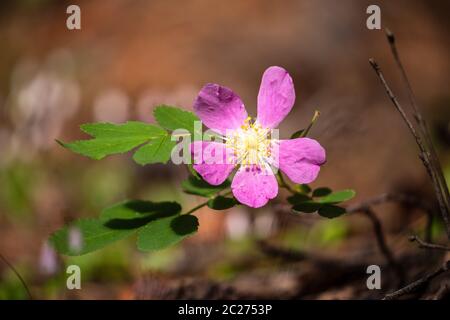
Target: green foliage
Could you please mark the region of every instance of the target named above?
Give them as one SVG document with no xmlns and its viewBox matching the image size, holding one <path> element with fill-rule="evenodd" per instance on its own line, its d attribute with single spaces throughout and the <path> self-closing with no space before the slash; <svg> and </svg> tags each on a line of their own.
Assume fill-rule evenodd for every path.
<svg viewBox="0 0 450 320">
<path fill-rule="evenodd" d="M 233 207 L 238 204 L 237 200 L 235 198 L 222 196 L 219 195 L 208 201 L 208 207 L 215 210 L 225 210 Z"/>
<path fill-rule="evenodd" d="M 72 224 L 57 231 L 50 237 L 50 242 L 57 251 L 63 254 L 71 256 L 78 255 L 82 255 L 102 248 L 114 242 L 122 239 L 132 234 L 136 230 L 130 229 L 113 229 L 106 226 L 104 222 L 98 219 L 81 219 L 76 221 Z M 72 243 L 71 237 L 79 237 L 78 235 L 72 235 L 76 233 L 80 235 L 81 243 L 76 245 Z"/>
<path fill-rule="evenodd" d="M 355 196 L 355 191 L 353 190 L 347 189 L 349 190 L 344 190 L 330 193 L 324 196 L 319 198 L 317 201 L 321 203 L 328 204 L 335 204 L 350 200 L 351 199 Z"/>
<path fill-rule="evenodd" d="M 306 201 L 295 204 L 292 208 L 292 209 L 294 212 L 298 212 L 311 213 L 315 212 L 321 208 L 321 204 L 313 201 Z"/>
<path fill-rule="evenodd" d="M 321 197 L 329 195 L 333 191 L 329 188 L 325 187 L 321 187 L 314 190 L 312 194 L 313 197 Z"/>
<path fill-rule="evenodd" d="M 196 217 L 192 215 L 176 215 L 169 217 L 158 219 L 149 223 L 139 232 L 137 244 L 139 249 L 143 251 L 159 250 L 177 243 L 186 237 L 196 232 L 198 228 L 198 221 Z"/>
<path fill-rule="evenodd" d="M 312 191 L 310 187 L 306 184 L 298 184 L 300 185 L 295 185 L 295 187 L 294 187 L 297 192 L 298 193 L 307 195 L 308 194 Z"/>
<path fill-rule="evenodd" d="M 50 241 L 56 250 L 63 254 L 74 256 L 82 255 L 102 248 L 136 233 L 138 234 L 137 245 L 140 250 L 146 251 L 162 249 L 178 242 L 197 231 L 199 222 L 196 217 L 188 214 L 182 215 L 180 204 L 172 202 L 125 201 L 104 210 L 98 219 L 80 219 L 58 230 L 50 237 Z M 83 124 L 80 128 L 92 138 L 67 143 L 59 142 L 63 146 L 79 154 L 98 160 L 110 155 L 128 152 L 134 150 L 133 160 L 140 165 L 159 163 L 167 163 L 176 144 L 171 135 L 174 131 L 183 130 L 175 133 L 180 137 L 189 135 L 192 140 L 202 138 L 202 126 L 194 124 L 200 121 L 194 113 L 173 107 L 162 105 L 155 108 L 154 113 L 157 125 L 133 121 L 122 124 L 104 123 Z M 317 213 L 323 217 L 332 218 L 345 214 L 345 209 L 336 205 L 355 196 L 354 190 L 346 190 L 335 192 L 328 188 L 318 188 L 313 190 L 307 185 L 296 185 L 290 190 L 295 193 L 288 198 L 294 212 Z M 216 210 L 225 210 L 239 204 L 235 198 L 221 195 L 221 192 L 230 187 L 231 181 L 227 180 L 219 186 L 210 185 L 197 174 L 191 165 L 188 165 L 191 175 L 182 184 L 183 192 L 208 198 L 207 204 L 209 208 Z M 319 115 L 316 111 L 308 127 L 293 134 L 292 138 L 306 137 Z M 100 203 L 98 195 L 92 193 L 96 203 Z M 287 187 L 280 173 L 279 181 Z M 74 240 L 74 234 L 78 236 L 78 242 Z M 93 180 L 100 180 L 97 176 Z"/>
<path fill-rule="evenodd" d="M 154 202 L 134 200 L 120 203 L 104 210 L 98 219 L 81 219 L 68 226 L 66 226 L 56 232 L 50 237 L 50 241 L 55 249 L 59 252 L 70 256 L 77 255 L 82 255 L 102 248 L 110 244 L 127 237 L 137 232 L 140 232 L 138 243 L 138 247 L 145 250 L 150 249 L 160 249 L 175 243 L 196 231 L 198 224 L 196 218 L 192 216 L 180 216 L 181 207 L 178 203 L 172 202 Z M 79 246 L 72 243 L 71 236 L 71 232 L 78 232 L 81 239 Z"/>
<path fill-rule="evenodd" d="M 230 182 L 227 180 L 223 183 L 217 186 L 210 185 L 205 181 L 203 179 L 199 179 L 191 175 L 188 179 L 183 181 L 182 184 L 183 191 L 189 194 L 198 195 L 204 197 L 209 197 L 213 196 L 219 192 L 230 186 Z"/>
<path fill-rule="evenodd" d="M 305 131 L 306 133 L 305 129 L 301 129 L 295 132 L 291 135 L 290 139 L 294 139 L 304 137 Z"/>
<path fill-rule="evenodd" d="M 125 201 L 105 209 L 100 215 L 100 219 L 113 228 L 116 223 L 118 228 L 125 228 L 127 223 L 128 224 L 139 226 L 141 222 L 146 222 L 160 218 L 174 215 L 180 213 L 181 207 L 177 202 L 155 202 L 136 200 L 132 200 L 130 201 Z"/>
<path fill-rule="evenodd" d="M 92 136 L 94 139 L 74 141 L 76 142 L 66 143 L 58 141 L 61 145 L 76 153 L 98 160 L 113 154 L 124 153 L 136 148 L 141 145 L 148 143 L 138 153 L 135 159 L 138 163 L 143 164 L 154 163 L 159 162 L 166 163 L 170 156 L 174 144 L 168 135 L 167 131 L 154 125 L 134 121 L 130 121 L 123 124 L 103 123 L 97 123 L 85 124 L 81 126 L 82 131 Z"/>
<path fill-rule="evenodd" d="M 304 194 L 300 193 L 295 193 L 287 198 L 287 201 L 291 204 L 293 205 L 305 202 L 308 202 L 312 198 Z"/>
<path fill-rule="evenodd" d="M 69 256 L 64 259 L 66 265 L 78 265 L 82 271 L 82 277 L 83 281 L 102 281 L 110 283 L 115 282 L 129 282 L 132 278 L 132 273 L 133 263 L 129 256 L 134 253 L 130 248 L 128 241 L 118 241 L 100 250 L 93 254 L 88 254 L 77 256 Z M 66 281 L 65 273 L 64 272 L 62 282 Z M 60 282 L 59 283 L 59 290 L 60 288 Z"/>
<path fill-rule="evenodd" d="M 165 131 L 164 134 L 153 139 L 148 143 L 137 150 L 133 156 L 133 158 L 138 164 L 143 165 L 155 163 L 167 163 L 170 159 L 172 151 L 176 144 L 176 142 L 171 140 L 170 135 Z"/>
<path fill-rule="evenodd" d="M 293 205 L 291 210 L 295 213 L 310 213 L 317 212 L 320 216 L 328 218 L 334 218 L 340 216 L 346 212 L 345 208 L 335 205 L 351 199 L 355 196 L 355 191 L 349 189 L 335 192 L 333 192 L 330 188 L 322 187 L 313 190 L 311 196 L 303 193 L 296 193 L 287 198 L 288 202 Z"/>
<path fill-rule="evenodd" d="M 196 121 L 200 121 L 196 115 L 191 112 L 187 111 L 174 107 L 163 105 L 154 108 L 154 116 L 159 125 L 164 128 L 168 130 L 173 131 L 179 129 L 185 129 L 191 134 L 192 138 L 195 136 L 202 137 L 201 125 L 196 131 L 194 124 Z"/>
<path fill-rule="evenodd" d="M 303 129 L 297 131 L 291 135 L 290 139 L 302 138 L 307 136 L 312 127 L 317 120 L 320 114 L 319 111 L 315 111 L 315 112 L 307 128 Z"/>
<path fill-rule="evenodd" d="M 322 205 L 318 210 L 318 214 L 322 216 L 323 217 L 329 218 L 333 218 L 338 217 L 346 212 L 345 208 L 340 207 L 335 205 Z"/>
</svg>

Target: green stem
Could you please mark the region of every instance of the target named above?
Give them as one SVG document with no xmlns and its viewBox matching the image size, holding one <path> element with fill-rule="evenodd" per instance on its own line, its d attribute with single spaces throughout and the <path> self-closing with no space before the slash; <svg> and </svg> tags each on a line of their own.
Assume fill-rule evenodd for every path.
<svg viewBox="0 0 450 320">
<path fill-rule="evenodd" d="M 219 192 L 214 195 L 215 196 L 210 197 L 207 201 L 203 202 L 189 210 L 190 211 L 185 212 L 184 214 L 188 215 L 191 214 L 196 211 L 207 205 L 209 201 L 210 200 L 220 195 L 225 196 L 229 195 L 233 192 L 230 190 L 228 190 L 228 191 L 223 194 L 222 194 Z"/>
<path fill-rule="evenodd" d="M 320 112 L 316 110 L 310 123 L 306 129 L 303 132 L 300 137 L 306 137 L 314 124 L 316 122 L 320 115 Z"/>
<path fill-rule="evenodd" d="M 209 200 L 207 201 L 202 203 L 194 207 L 185 213 L 187 215 L 188 215 L 207 205 L 209 201 Z"/>
<path fill-rule="evenodd" d="M 25 289 L 30 300 L 33 300 L 30 290 L 22 276 L 20 274 L 10 262 L 1 254 L 0 253 L 0 258 L 11 270 L 17 277 Z"/>
<path fill-rule="evenodd" d="M 283 174 L 282 176 L 281 171 L 279 171 L 277 172 L 278 180 L 279 182 L 281 187 L 283 187 L 293 194 L 297 193 L 284 179 Z"/>
</svg>

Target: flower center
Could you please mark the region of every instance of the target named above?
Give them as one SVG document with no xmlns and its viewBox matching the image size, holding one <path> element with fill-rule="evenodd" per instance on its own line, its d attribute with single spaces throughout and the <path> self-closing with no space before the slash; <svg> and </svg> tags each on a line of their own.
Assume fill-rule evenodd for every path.
<svg viewBox="0 0 450 320">
<path fill-rule="evenodd" d="M 250 117 L 245 120 L 245 122 L 240 129 L 234 130 L 231 134 L 227 135 L 227 147 L 233 151 L 238 163 L 245 165 L 263 165 L 271 155 L 271 141 L 268 136 L 269 130 L 270 129 L 262 128 L 260 124 L 256 122 L 252 122 Z"/>
</svg>

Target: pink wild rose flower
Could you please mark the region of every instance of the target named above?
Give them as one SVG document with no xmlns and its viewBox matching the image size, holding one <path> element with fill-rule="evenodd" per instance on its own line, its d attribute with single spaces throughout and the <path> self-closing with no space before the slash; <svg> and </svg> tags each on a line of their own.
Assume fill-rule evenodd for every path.
<svg viewBox="0 0 450 320">
<path fill-rule="evenodd" d="M 325 150 L 317 141 L 309 138 L 301 138 L 286 140 L 274 139 L 268 135 L 285 118 L 292 108 L 295 100 L 295 93 L 292 79 L 285 69 L 273 65 L 264 72 L 257 100 L 257 118 L 253 123 L 249 117 L 242 101 L 231 89 L 215 84 L 207 84 L 201 90 L 194 104 L 195 112 L 205 125 L 222 136 L 224 143 L 213 141 L 196 141 L 191 144 L 191 152 L 195 159 L 202 159 L 194 162 L 193 168 L 211 185 L 218 185 L 224 182 L 234 169 L 239 166 L 231 185 L 233 195 L 240 203 L 256 208 L 264 206 L 269 200 L 275 198 L 278 193 L 278 184 L 273 169 L 279 169 L 295 183 L 300 184 L 306 184 L 315 180 L 320 170 L 320 166 L 326 162 Z"/>
</svg>

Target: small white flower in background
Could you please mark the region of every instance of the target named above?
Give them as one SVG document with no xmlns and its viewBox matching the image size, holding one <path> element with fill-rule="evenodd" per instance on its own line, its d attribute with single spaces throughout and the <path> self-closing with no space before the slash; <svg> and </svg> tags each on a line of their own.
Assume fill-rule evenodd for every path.
<svg viewBox="0 0 450 320">
<path fill-rule="evenodd" d="M 225 226 L 227 234 L 231 239 L 236 240 L 244 237 L 248 235 L 251 231 L 251 223 L 250 218 L 247 212 L 241 208 L 237 207 L 229 211 L 226 215 Z"/>
<path fill-rule="evenodd" d="M 276 229 L 276 217 L 273 213 L 268 210 L 258 213 L 255 217 L 254 226 L 256 235 L 262 238 L 264 238 L 270 236 Z"/>
<path fill-rule="evenodd" d="M 55 251 L 47 241 L 45 241 L 41 248 L 41 250 L 39 260 L 39 268 L 41 272 L 45 275 L 51 275 L 55 274 L 58 270 L 59 269 L 59 265 L 56 253 Z"/>
</svg>

